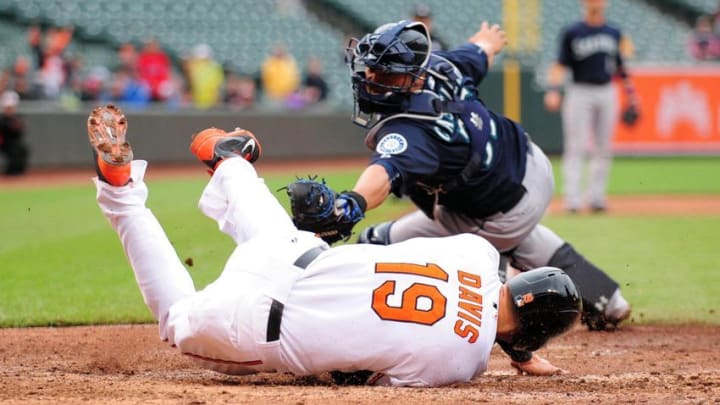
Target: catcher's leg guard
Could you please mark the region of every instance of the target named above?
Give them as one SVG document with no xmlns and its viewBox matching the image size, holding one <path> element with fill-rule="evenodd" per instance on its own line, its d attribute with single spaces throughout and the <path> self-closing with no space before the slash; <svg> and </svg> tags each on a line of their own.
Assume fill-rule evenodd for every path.
<svg viewBox="0 0 720 405">
<path fill-rule="evenodd" d="M 602 330 L 616 327 L 618 323 L 627 318 L 630 313 L 630 306 L 620 294 L 619 285 L 600 269 L 586 259 L 569 244 L 565 243 L 555 252 L 547 265 L 560 268 L 567 273 L 576 284 L 583 299 L 583 312 L 582 321 L 592 330 Z"/>
<path fill-rule="evenodd" d="M 509 257 L 503 254 L 501 254 L 499 259 L 498 272 L 499 278 L 500 280 L 503 284 L 507 282 L 507 276 L 508 266 L 510 261 Z"/>
<path fill-rule="evenodd" d="M 388 221 L 365 228 L 360 234 L 358 238 L 357 243 L 371 244 L 382 245 L 388 245 L 391 243 L 389 235 L 391 226 L 393 225 L 394 221 Z"/>
</svg>

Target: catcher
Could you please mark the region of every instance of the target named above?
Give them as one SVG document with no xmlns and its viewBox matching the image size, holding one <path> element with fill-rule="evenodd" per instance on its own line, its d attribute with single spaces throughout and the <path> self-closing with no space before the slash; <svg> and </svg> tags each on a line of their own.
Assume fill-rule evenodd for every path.
<svg viewBox="0 0 720 405">
<path fill-rule="evenodd" d="M 389 246 L 353 245 L 331 248 L 312 233 L 298 230 L 251 165 L 261 154 L 260 144 L 251 132 L 239 129 L 229 133 L 212 127 L 196 134 L 189 149 L 210 168 L 212 176 L 200 199 L 199 208 L 238 244 L 217 280 L 198 292 L 159 223 L 145 204 L 149 192 L 143 179 L 147 162 L 133 159 L 132 149 L 125 139 L 127 120 L 118 108 L 110 106 L 95 109 L 88 119 L 88 132 L 95 155 L 97 200 L 101 210 L 119 236 L 146 304 L 159 324 L 160 337 L 205 368 L 233 375 L 273 371 L 307 375 L 331 372 L 336 381 L 399 386 L 436 386 L 469 380 L 485 371 L 495 341 L 512 357 L 512 365 L 522 372 L 535 375 L 552 375 L 563 371 L 532 352 L 572 326 L 580 316 L 581 300 L 573 281 L 559 268 L 543 268 L 529 271 L 502 285 L 497 277 L 498 253 L 484 238 L 469 234 L 443 238 L 420 238 Z M 307 193 L 317 199 L 334 198 L 321 188 Z"/>
<path fill-rule="evenodd" d="M 296 227 L 314 231 L 330 242 L 349 238 L 352 224 L 362 220 L 363 211 L 380 206 L 390 194 L 408 197 L 418 209 L 394 221 L 378 224 L 360 232 L 359 243 L 391 244 L 417 237 L 441 237 L 468 232 L 483 237 L 504 255 L 510 255 L 516 268 L 557 267 L 563 269 L 576 283 L 584 300 L 583 321 L 593 330 L 612 329 L 630 316 L 631 306 L 622 295 L 619 283 L 577 251 L 574 246 L 540 222 L 553 196 L 554 180 L 550 161 L 520 124 L 490 110 L 480 98 L 477 87 L 487 73 L 496 55 L 505 45 L 505 34 L 500 27 L 483 23 L 464 45 L 447 52 L 431 52 L 431 41 L 426 27 L 418 22 L 402 21 L 384 25 L 349 44 L 346 61 L 350 69 L 355 103 L 353 122 L 368 129 L 365 143 L 373 152 L 370 161 L 351 191 L 337 194 L 331 209 L 313 207 L 315 193 L 308 197 L 303 193 L 295 198 L 296 191 L 309 188 L 306 184 L 289 187 Z M 328 220 L 322 217 L 326 212 L 332 217 Z"/>
</svg>

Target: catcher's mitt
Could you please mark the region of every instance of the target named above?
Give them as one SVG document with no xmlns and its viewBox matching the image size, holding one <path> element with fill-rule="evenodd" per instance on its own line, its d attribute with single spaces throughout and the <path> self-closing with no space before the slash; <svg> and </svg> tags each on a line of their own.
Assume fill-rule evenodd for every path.
<svg viewBox="0 0 720 405">
<path fill-rule="evenodd" d="M 365 201 L 359 194 L 352 192 L 337 193 L 326 185 L 324 180 L 320 182 L 316 181 L 314 176 L 307 179 L 299 179 L 285 187 L 290 203 L 294 224 L 299 229 L 316 233 L 320 237 L 328 243 L 332 243 L 342 240 L 348 240 L 352 234 L 352 227 L 364 217 Z"/>
<path fill-rule="evenodd" d="M 624 108 L 622 113 L 621 120 L 625 125 L 630 126 L 634 126 L 637 122 L 640 116 L 639 108 L 634 104 L 630 104 Z"/>
</svg>

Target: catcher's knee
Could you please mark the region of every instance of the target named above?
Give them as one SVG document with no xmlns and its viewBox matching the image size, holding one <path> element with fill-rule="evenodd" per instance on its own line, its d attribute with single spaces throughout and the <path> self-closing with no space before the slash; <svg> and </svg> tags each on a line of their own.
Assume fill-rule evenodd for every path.
<svg viewBox="0 0 720 405">
<path fill-rule="evenodd" d="M 389 221 L 371 226 L 364 229 L 360 234 L 358 238 L 357 243 L 369 244 L 384 245 L 388 245 L 391 243 L 389 233 L 390 235 L 390 229 L 394 221 Z"/>
</svg>

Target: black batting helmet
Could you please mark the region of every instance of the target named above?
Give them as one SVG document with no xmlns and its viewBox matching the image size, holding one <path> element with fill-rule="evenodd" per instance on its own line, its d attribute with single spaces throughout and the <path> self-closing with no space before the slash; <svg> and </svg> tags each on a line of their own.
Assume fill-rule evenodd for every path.
<svg viewBox="0 0 720 405">
<path fill-rule="evenodd" d="M 581 297 L 574 283 L 563 270 L 553 267 L 542 267 L 519 274 L 508 281 L 507 286 L 520 320 L 520 328 L 513 336 L 511 345 L 514 350 L 523 351 L 535 351 L 544 345 L 549 339 L 566 331 L 578 320 L 582 311 L 582 302 Z"/>
</svg>

